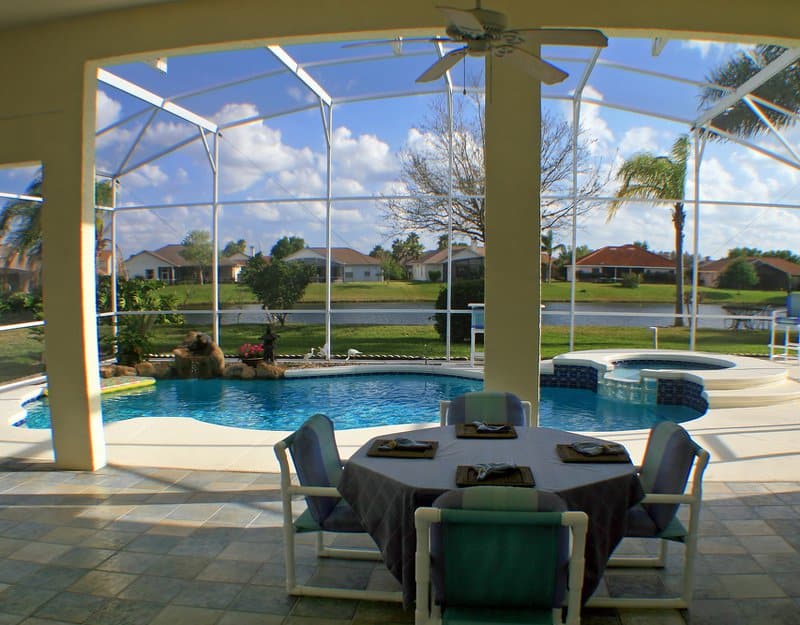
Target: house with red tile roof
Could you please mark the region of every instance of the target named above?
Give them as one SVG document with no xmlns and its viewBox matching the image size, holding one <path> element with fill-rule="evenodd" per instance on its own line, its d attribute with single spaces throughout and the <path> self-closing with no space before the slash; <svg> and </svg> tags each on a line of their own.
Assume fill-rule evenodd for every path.
<svg viewBox="0 0 800 625">
<path fill-rule="evenodd" d="M 382 281 L 383 277 L 381 266 L 379 260 L 350 248 L 342 247 L 332 247 L 331 252 L 331 266 L 332 280 L 342 282 L 375 282 Z M 287 256 L 284 260 L 288 262 L 302 262 L 315 266 L 317 270 L 317 280 L 325 281 L 326 247 L 306 247 Z"/>
<path fill-rule="evenodd" d="M 758 288 L 768 290 L 779 290 L 794 291 L 800 289 L 800 265 L 782 258 L 761 256 L 759 257 L 745 257 L 753 265 L 759 278 Z M 701 286 L 718 286 L 720 278 L 734 258 L 725 258 L 713 261 L 701 262 L 698 266 L 698 281 Z"/>
<path fill-rule="evenodd" d="M 656 278 L 662 281 L 675 277 L 675 261 L 662 255 L 651 252 L 639 246 L 627 244 L 618 246 L 607 246 L 599 249 L 579 259 L 576 264 L 577 280 L 615 281 L 630 273 L 641 274 L 645 280 L 649 278 Z M 567 265 L 567 280 L 572 280 L 572 267 Z"/>
</svg>

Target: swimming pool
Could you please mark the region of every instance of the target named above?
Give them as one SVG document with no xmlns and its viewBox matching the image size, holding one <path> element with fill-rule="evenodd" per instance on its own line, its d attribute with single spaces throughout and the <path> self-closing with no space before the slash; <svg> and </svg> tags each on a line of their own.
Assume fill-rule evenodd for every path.
<svg viewBox="0 0 800 625">
<path fill-rule="evenodd" d="M 206 380 L 163 380 L 146 389 L 102 396 L 104 422 L 111 422 L 137 417 L 188 417 L 214 424 L 243 428 L 270 430 L 295 430 L 310 415 L 321 412 L 333 418 L 337 430 L 387 425 L 438 421 L 438 401 L 483 388 L 482 380 L 440 375 L 386 373 L 382 374 L 344 375 L 264 381 L 210 379 Z M 702 414 L 686 406 L 629 404 L 600 397 L 591 390 L 541 387 L 540 425 L 578 431 L 621 430 L 647 428 L 661 418 L 683 423 Z M 31 428 L 48 428 L 50 422 L 46 400 L 38 400 L 24 405 L 28 413 L 24 426 Z"/>
</svg>

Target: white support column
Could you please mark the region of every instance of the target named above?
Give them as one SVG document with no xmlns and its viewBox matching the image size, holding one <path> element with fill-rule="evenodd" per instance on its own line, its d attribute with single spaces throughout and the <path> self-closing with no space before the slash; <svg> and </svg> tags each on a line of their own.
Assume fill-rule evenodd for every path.
<svg viewBox="0 0 800 625">
<path fill-rule="evenodd" d="M 445 74 L 447 89 L 448 121 L 448 177 L 447 232 L 448 240 L 447 253 L 446 316 L 446 349 L 445 358 L 448 362 L 451 358 L 452 322 L 452 290 L 453 278 L 452 274 L 453 226 L 453 173 L 454 165 L 453 142 L 453 119 L 454 111 L 452 78 L 449 69 Z M 444 49 L 442 43 L 437 41 L 436 46 L 440 59 L 444 54 Z"/>
<path fill-rule="evenodd" d="M 120 182 L 118 178 L 111 178 L 111 206 L 113 210 L 111 212 L 111 263 L 110 286 L 111 311 L 113 314 L 111 318 L 112 328 L 112 334 L 114 338 L 113 347 L 115 353 L 116 351 L 116 339 L 119 333 L 118 318 L 118 278 L 117 237 L 117 221 L 116 217 L 117 193 L 117 188 Z"/>
<path fill-rule="evenodd" d="M 539 83 L 510 63 L 499 60 L 492 63 L 490 56 L 487 65 L 486 150 L 485 157 L 486 171 L 485 350 L 485 389 L 513 392 L 533 405 L 532 424 L 538 423 L 540 339 L 540 212 L 538 208 L 540 200 L 541 87 Z"/>
<path fill-rule="evenodd" d="M 596 64 L 602 49 L 598 48 L 594 52 L 579 81 L 573 94 L 572 107 L 572 201 L 573 202 L 571 220 L 571 264 L 570 305 L 569 350 L 573 351 L 574 347 L 576 292 L 576 285 L 577 275 L 576 271 L 577 253 L 577 219 L 578 191 L 578 140 L 580 128 L 580 116 L 583 91 L 591 73 Z"/>
<path fill-rule="evenodd" d="M 213 340 L 218 346 L 220 339 L 219 289 L 219 208 L 219 143 L 220 135 L 215 133 L 213 139 L 213 158 L 211 164 L 213 177 L 212 182 L 212 270 L 213 309 Z"/>
<path fill-rule="evenodd" d="M 698 127 L 693 130 L 694 140 L 694 213 L 693 236 L 693 258 L 692 285 L 692 320 L 690 326 L 690 343 L 689 347 L 692 352 L 696 349 L 696 340 L 699 303 L 698 283 L 699 277 L 698 265 L 699 261 L 699 236 L 700 203 L 699 199 L 700 191 L 700 168 L 706 141 L 705 137 L 700 137 L 701 131 Z"/>
<path fill-rule="evenodd" d="M 323 116 L 323 121 L 326 143 L 326 167 L 327 171 L 326 180 L 326 290 L 325 313 L 325 344 L 326 350 L 325 359 L 330 361 L 332 350 L 331 311 L 332 303 L 332 252 L 331 248 L 332 238 L 332 120 L 332 104 L 327 105 L 320 98 L 320 105 Z"/>
</svg>

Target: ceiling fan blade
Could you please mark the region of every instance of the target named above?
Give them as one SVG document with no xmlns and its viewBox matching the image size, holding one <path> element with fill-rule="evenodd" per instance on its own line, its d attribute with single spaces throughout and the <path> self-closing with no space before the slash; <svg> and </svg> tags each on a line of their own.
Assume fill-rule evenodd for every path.
<svg viewBox="0 0 800 625">
<path fill-rule="evenodd" d="M 549 85 L 560 83 L 568 77 L 568 73 L 545 61 L 536 55 L 521 48 L 513 47 L 507 50 L 504 50 L 501 56 L 510 60 L 520 69 Z"/>
<path fill-rule="evenodd" d="M 437 6 L 436 8 L 445 15 L 449 26 L 453 26 L 459 32 L 471 34 L 484 34 L 484 26 L 475 15 L 471 11 L 453 7 Z"/>
<path fill-rule="evenodd" d="M 437 61 L 432 65 L 415 80 L 418 83 L 430 82 L 442 77 L 444 73 L 458 63 L 463 58 L 467 55 L 468 47 L 462 47 L 448 53 Z"/>
<path fill-rule="evenodd" d="M 607 47 L 608 43 L 607 37 L 600 30 L 586 29 L 522 29 L 520 30 L 512 30 L 506 32 L 519 34 L 528 42 L 543 45 L 584 46 L 593 47 Z"/>
</svg>

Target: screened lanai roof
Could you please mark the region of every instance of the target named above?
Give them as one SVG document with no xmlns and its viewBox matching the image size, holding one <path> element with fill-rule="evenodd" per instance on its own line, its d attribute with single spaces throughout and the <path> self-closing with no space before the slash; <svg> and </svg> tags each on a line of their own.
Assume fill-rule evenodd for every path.
<svg viewBox="0 0 800 625">
<path fill-rule="evenodd" d="M 444 92 L 448 86 L 444 79 L 421 85 L 414 80 L 444 52 L 455 49 L 456 45 L 391 39 L 371 46 L 336 42 L 275 46 L 169 58 L 165 74 L 142 62 L 107 67 L 111 80 L 101 80 L 100 89 L 113 97 L 121 105 L 121 116 L 113 125 L 99 128 L 97 157 L 99 169 L 108 174 L 122 174 L 182 144 L 201 146 L 196 124 L 161 110 L 115 86 L 133 84 L 207 122 L 206 131 L 233 129 L 245 124 L 291 115 L 307 117 L 320 130 L 318 108 L 320 99 L 335 106 L 375 100 L 386 100 Z M 699 96 L 710 65 L 690 61 L 689 51 L 708 46 L 719 63 L 723 58 L 721 45 L 704 42 L 669 41 L 654 55 L 657 44 L 651 39 L 611 38 L 605 50 L 571 47 L 545 46 L 541 55 L 570 73 L 564 83 L 541 88 L 544 101 L 554 104 L 572 99 L 579 84 L 585 83 L 583 102 L 601 105 L 619 114 L 638 115 L 683 125 L 686 132 L 695 124 L 706 125 L 712 120 L 703 119 Z M 468 57 L 448 72 L 455 93 L 480 88 L 484 59 Z M 798 161 L 776 136 L 758 142 L 795 167 Z M 389 117 L 393 107 L 404 106 L 401 101 L 383 105 Z M 798 58 L 794 51 L 788 51 L 784 60 Z M 735 43 L 726 46 L 728 55 L 736 51 Z M 165 146 L 165 132 L 172 141 Z"/>
</svg>

